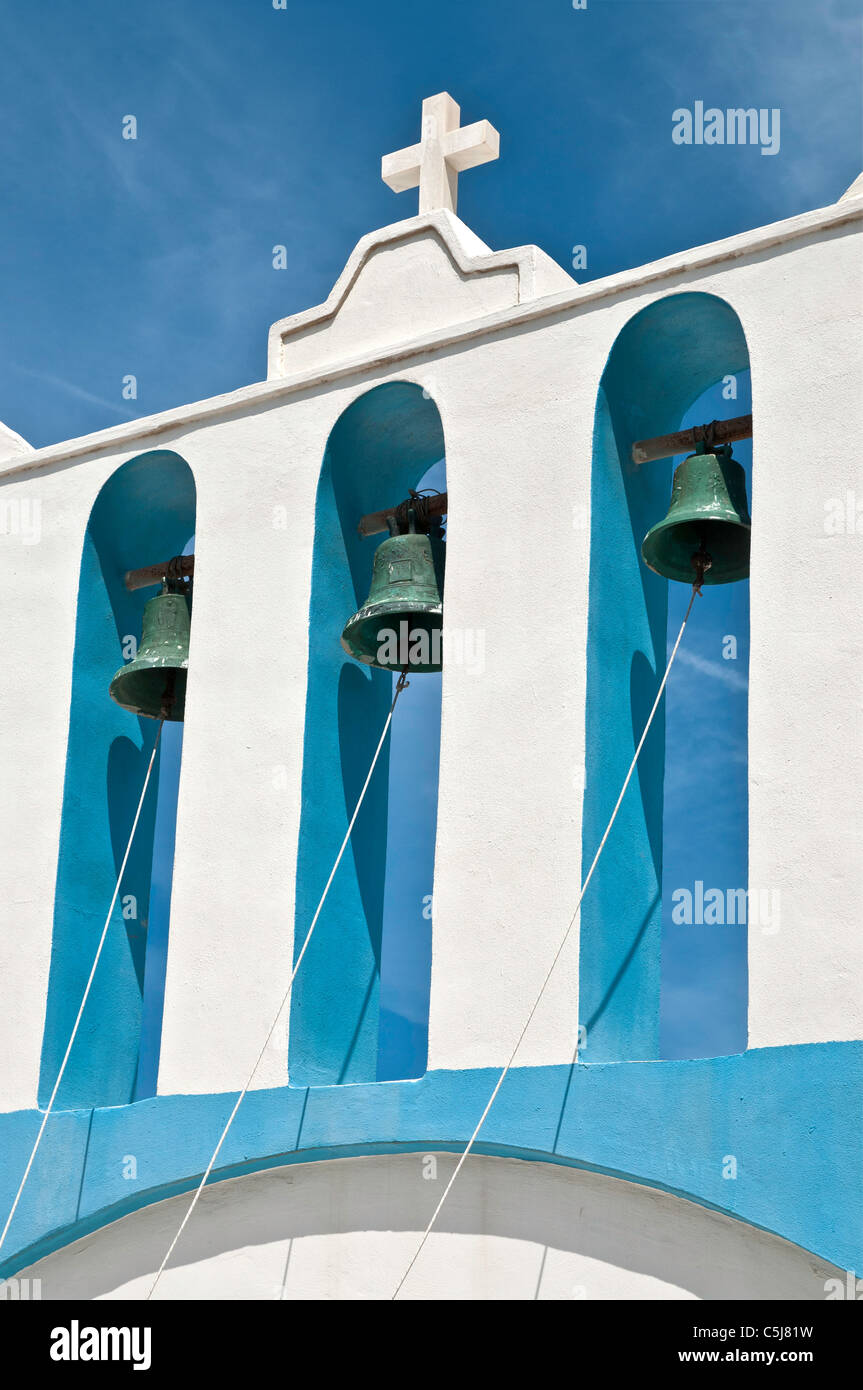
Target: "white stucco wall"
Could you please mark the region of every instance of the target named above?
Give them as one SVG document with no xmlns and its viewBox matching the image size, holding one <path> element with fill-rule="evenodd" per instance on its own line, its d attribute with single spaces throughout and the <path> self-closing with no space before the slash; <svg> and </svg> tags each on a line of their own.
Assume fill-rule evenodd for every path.
<svg viewBox="0 0 863 1390">
<path fill-rule="evenodd" d="M 130 452 L 109 449 L 83 466 L 49 468 L 5 478 L 0 464 L 0 503 L 9 515 L 39 519 L 39 541 L 30 544 L 24 531 L 0 534 L 0 562 L 7 599 L 0 607 L 0 639 L 16 657 L 6 662 L 0 678 L 0 764 L 3 770 L 3 790 L 0 796 L 0 1026 L 0 1109 L 31 1108 L 36 1102 L 54 911 L 54 896 L 69 721 L 77 597 L 82 546 L 90 510 L 102 484 Z"/>
<path fill-rule="evenodd" d="M 356 247 L 326 302 L 273 324 L 270 330 L 268 348 L 268 377 L 285 377 L 294 372 L 323 368 L 359 352 L 369 358 L 387 348 L 403 344 L 408 323 L 412 337 L 459 325 L 575 286 L 573 278 L 537 247 L 530 246 L 494 253 L 454 214 L 442 209 L 405 220 L 366 235 Z"/>
<path fill-rule="evenodd" d="M 115 467 L 149 448 L 174 448 L 191 464 L 198 489 L 196 603 L 179 807 L 160 1092 L 199 1092 L 240 1086 L 284 992 L 291 957 L 315 490 L 327 435 L 341 411 L 360 393 L 385 380 L 412 380 L 427 388 L 443 416 L 451 504 L 446 623 L 485 631 L 485 673 L 451 665 L 444 678 L 429 1066 L 466 1067 L 504 1062 L 571 913 L 579 889 L 589 531 L 571 527 L 572 508 L 589 508 L 591 440 L 598 382 L 616 335 L 632 315 L 656 297 L 689 288 L 724 296 L 739 314 L 750 346 L 755 413 L 750 728 L 750 872 L 752 885 L 781 892 L 781 931 L 750 934 L 751 1044 L 846 1038 L 861 1034 L 859 896 L 863 807 L 861 798 L 859 535 L 825 536 L 824 502 L 850 488 L 863 498 L 855 436 L 860 412 L 859 238 L 849 234 L 863 212 L 860 197 L 828 211 L 542 300 L 476 314 L 476 272 L 465 287 L 462 325 L 449 298 L 444 322 L 417 340 L 408 307 L 389 302 L 392 345 L 361 365 L 374 300 L 352 307 L 352 340 L 339 341 L 345 360 L 7 462 L 0 469 L 4 500 L 22 495 L 41 502 L 41 540 L 2 536 L 1 649 L 15 657 L 0 665 L 0 843 L 1 1106 L 6 1110 L 35 1104 L 49 957 L 81 544 L 92 500 Z M 518 1061 L 548 1064 L 571 1059 L 577 1018 L 577 929 Z M 419 276 L 441 256 L 440 234 L 399 243 Z M 279 1029 L 255 1085 L 275 1085 L 285 1078 L 286 1028 Z M 483 511 L 488 495 L 506 486 L 521 500 L 489 526 Z M 286 507 L 287 529 L 273 527 L 274 507 Z M 274 767 L 286 768 L 286 789 L 273 787 Z M 446 271 L 456 300 L 463 270 Z"/>
<path fill-rule="evenodd" d="M 749 885 L 779 895 L 780 930 L 749 929 L 750 1047 L 863 1036 L 863 852 L 863 717 L 863 587 L 860 582 L 863 553 L 863 456 L 854 443 L 863 421 L 863 262 L 859 235 L 799 241 L 773 263 L 769 290 L 751 265 L 737 277 L 751 354 L 754 413 L 749 728 Z M 846 500 L 849 492 L 857 505 L 856 532 L 827 533 L 830 499 Z"/>
<path fill-rule="evenodd" d="M 664 1299 L 815 1300 L 825 1298 L 825 1280 L 844 1276 L 831 1265 L 778 1238 L 682 1199 L 598 1174 L 519 1160 L 473 1156 L 462 1170 L 436 1226 L 399 1296 L 407 1299 L 540 1300 Z M 274 1169 L 207 1188 L 155 1293 L 162 1299 L 390 1299 L 418 1246 L 421 1234 L 456 1160 L 452 1154 L 408 1155 L 335 1160 Z M 189 1202 L 185 1195 L 139 1211 L 31 1265 L 16 1277 L 40 1279 L 43 1299 L 140 1298 L 145 1296 Z"/>
</svg>

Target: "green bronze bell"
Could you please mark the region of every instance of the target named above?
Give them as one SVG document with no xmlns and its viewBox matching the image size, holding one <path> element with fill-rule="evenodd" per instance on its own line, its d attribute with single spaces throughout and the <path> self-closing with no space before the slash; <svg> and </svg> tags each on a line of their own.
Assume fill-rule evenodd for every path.
<svg viewBox="0 0 863 1390">
<path fill-rule="evenodd" d="M 416 534 L 415 517 L 410 512 L 410 534 L 392 535 L 380 545 L 375 553 L 370 593 L 365 603 L 346 624 L 341 639 L 343 648 L 358 661 L 379 669 L 398 671 L 408 668 L 412 674 L 442 670 L 441 636 L 445 546 L 438 525 L 433 524 L 429 534 Z"/>
<path fill-rule="evenodd" d="M 166 590 L 149 600 L 144 609 L 141 642 L 135 659 L 118 670 L 109 686 L 109 694 L 119 705 L 138 715 L 178 722 L 183 720 L 186 688 L 190 630 L 190 611 L 187 596 L 182 592 L 169 592 Z"/>
<path fill-rule="evenodd" d="M 744 469 L 732 458 L 730 445 L 723 445 L 705 453 L 703 448 L 686 458 L 675 470 L 669 509 L 664 519 L 651 528 L 642 543 L 641 554 L 646 565 L 660 575 L 686 583 L 701 582 L 708 585 L 728 583 L 748 577 L 751 522 L 747 504 Z"/>
</svg>

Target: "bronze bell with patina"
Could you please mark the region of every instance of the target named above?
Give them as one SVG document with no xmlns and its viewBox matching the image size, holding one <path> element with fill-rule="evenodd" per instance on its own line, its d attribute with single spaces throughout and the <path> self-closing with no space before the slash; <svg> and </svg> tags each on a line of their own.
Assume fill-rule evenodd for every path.
<svg viewBox="0 0 863 1390">
<path fill-rule="evenodd" d="M 732 456 L 730 445 L 715 446 L 709 453 L 702 444 L 698 451 L 685 459 L 675 470 L 670 504 L 666 516 L 648 531 L 641 546 L 642 558 L 648 567 L 667 578 L 687 583 L 714 585 L 732 582 L 748 577 L 751 523 L 747 502 L 744 469 Z"/>
<path fill-rule="evenodd" d="M 182 590 L 167 581 L 161 593 L 149 600 L 144 608 L 141 640 L 135 659 L 118 670 L 110 683 L 109 694 L 116 703 L 135 714 L 177 722 L 183 721 L 188 667 L 190 628 L 190 611 L 187 586 Z"/>
<path fill-rule="evenodd" d="M 390 537 L 379 546 L 374 556 L 371 588 L 367 600 L 346 624 L 341 637 L 342 646 L 352 657 L 366 665 L 393 672 L 408 669 L 412 674 L 442 670 L 442 600 L 444 576 L 445 547 L 439 522 L 430 521 L 427 534 L 418 532 L 415 510 L 408 510 L 408 533 L 399 535 L 394 517 L 390 519 Z"/>
</svg>

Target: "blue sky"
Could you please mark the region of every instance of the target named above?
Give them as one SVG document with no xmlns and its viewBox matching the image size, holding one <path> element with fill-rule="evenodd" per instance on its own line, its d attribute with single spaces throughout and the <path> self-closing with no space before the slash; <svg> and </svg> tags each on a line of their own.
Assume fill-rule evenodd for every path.
<svg viewBox="0 0 863 1390">
<path fill-rule="evenodd" d="M 465 123 L 488 117 L 501 132 L 501 159 L 460 178 L 459 214 L 494 249 L 535 242 L 569 269 L 574 244 L 588 248 L 584 281 L 834 201 L 860 171 L 860 3 L 852 0 L 593 0 L 575 11 L 570 0 L 440 0 L 433 6 L 406 5 L 403 0 L 272 5 L 272 0 L 78 0 L 75 6 L 50 1 L 5 6 L 0 21 L 4 65 L 0 120 L 5 215 L 0 226 L 0 419 L 38 447 L 264 378 L 267 328 L 271 321 L 324 300 L 356 241 L 367 231 L 416 212 L 416 193 L 394 194 L 379 180 L 380 156 L 417 140 L 422 97 L 446 89 L 460 102 Z M 773 157 L 754 147 L 674 145 L 671 112 L 699 101 L 720 107 L 780 108 L 782 145 Z M 664 980 L 694 1047 L 723 1050 L 740 1032 L 733 988 L 715 990 L 728 1004 L 719 1031 L 706 1038 L 696 982 L 706 971 L 741 982 L 732 947 L 704 959 L 690 942 L 688 964 Z M 670 701 L 708 691 L 745 706 L 742 689 L 691 663 L 681 665 Z M 123 116 L 137 117 L 138 140 L 121 139 Z M 131 373 L 138 379 L 137 400 L 123 400 L 122 382 Z M 276 243 L 287 247 L 287 269 L 271 265 Z M 673 1053 L 688 1043 L 672 1026 L 666 1045 Z M 693 635 L 689 653 L 716 659 Z"/>
<path fill-rule="evenodd" d="M 501 159 L 461 178 L 459 214 L 495 249 L 534 242 L 568 267 L 575 243 L 588 247 L 586 280 L 832 201 L 850 184 L 860 167 L 860 8 L 853 0 L 588 0 L 587 11 L 574 11 L 569 0 L 438 0 L 433 8 L 386 0 L 272 6 L 271 0 L 80 0 L 74 4 L 5 5 L 0 24 L 5 62 L 0 104 L 5 216 L 0 233 L 4 310 L 0 320 L 0 418 L 38 446 L 226 390 L 265 376 L 266 327 L 277 318 L 323 300 L 361 234 L 416 211 L 415 193 L 393 194 L 379 179 L 379 157 L 417 139 L 421 97 L 446 89 L 461 103 L 464 121 L 488 117 L 501 132 Z M 695 102 L 782 109 L 781 152 L 769 158 L 755 148 L 678 146 L 671 143 L 672 110 Z M 139 379 L 138 401 L 123 401 L 120 381 L 129 372 Z M 288 247 L 288 269 L 272 269 L 272 245 Z M 138 118 L 138 140 L 120 138 L 125 114 Z"/>
</svg>

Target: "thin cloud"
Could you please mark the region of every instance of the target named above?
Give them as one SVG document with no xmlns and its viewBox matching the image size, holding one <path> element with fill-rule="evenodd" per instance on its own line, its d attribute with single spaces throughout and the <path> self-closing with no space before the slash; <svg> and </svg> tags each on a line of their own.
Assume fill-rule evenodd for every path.
<svg viewBox="0 0 863 1390">
<path fill-rule="evenodd" d="M 136 412 L 88 391 L 51 373 L 39 371 L 16 364 L 8 364 L 10 368 L 29 378 L 61 391 L 73 397 L 101 407 L 128 419 L 136 418 Z"/>
<path fill-rule="evenodd" d="M 718 681 L 731 689 L 744 692 L 748 690 L 748 679 L 730 665 L 704 658 L 681 647 L 678 651 L 676 660 L 691 667 L 707 677 Z"/>
</svg>

